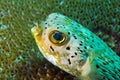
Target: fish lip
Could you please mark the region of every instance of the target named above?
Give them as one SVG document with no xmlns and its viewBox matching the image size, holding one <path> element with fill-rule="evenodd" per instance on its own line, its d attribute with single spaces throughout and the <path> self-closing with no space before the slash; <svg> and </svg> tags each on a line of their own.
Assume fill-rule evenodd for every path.
<svg viewBox="0 0 120 80">
<path fill-rule="evenodd" d="M 38 35 L 41 35 L 42 33 L 42 27 L 38 24 L 36 24 L 31 30 L 32 33 L 34 37 Z"/>
</svg>

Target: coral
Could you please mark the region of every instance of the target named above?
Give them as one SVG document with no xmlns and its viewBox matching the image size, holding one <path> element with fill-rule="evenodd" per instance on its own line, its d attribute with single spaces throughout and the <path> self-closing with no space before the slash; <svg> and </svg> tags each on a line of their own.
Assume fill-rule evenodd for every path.
<svg viewBox="0 0 120 80">
<path fill-rule="evenodd" d="M 49 14 L 54 12 L 58 12 L 67 16 L 73 19 L 85 26 L 91 30 L 99 36 L 106 42 L 107 42 L 110 47 L 119 55 L 120 55 L 120 14 L 120 5 L 119 0 L 0 0 L 0 80 L 10 79 L 11 80 L 32 80 L 30 79 L 39 80 L 71 80 L 76 79 L 75 77 L 61 70 L 50 63 L 46 60 L 44 58 L 39 51 L 33 37 L 31 33 L 31 29 L 34 25 L 35 23 L 39 23 L 46 18 Z"/>
</svg>

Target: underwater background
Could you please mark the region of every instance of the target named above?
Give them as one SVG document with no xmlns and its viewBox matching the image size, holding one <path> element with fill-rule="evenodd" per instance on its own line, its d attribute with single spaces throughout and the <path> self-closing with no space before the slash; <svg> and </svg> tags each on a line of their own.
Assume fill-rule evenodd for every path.
<svg viewBox="0 0 120 80">
<path fill-rule="evenodd" d="M 120 56 L 120 0 L 33 0 L 0 0 L 0 80 L 78 80 L 77 78 L 61 70 L 53 65 L 44 58 L 41 54 L 39 50 L 31 33 L 31 28 L 36 24 L 34 23 L 39 23 L 47 17 L 50 13 L 57 12 L 65 15 L 71 18 L 89 29 L 96 34 L 101 38 Z"/>
</svg>

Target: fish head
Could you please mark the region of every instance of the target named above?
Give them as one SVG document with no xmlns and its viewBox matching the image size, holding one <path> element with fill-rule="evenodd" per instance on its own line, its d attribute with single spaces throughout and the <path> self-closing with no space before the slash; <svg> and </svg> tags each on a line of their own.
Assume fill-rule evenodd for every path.
<svg viewBox="0 0 120 80">
<path fill-rule="evenodd" d="M 81 43 L 83 43 L 84 39 L 83 37 L 78 37 L 78 34 L 76 34 L 78 31 L 76 27 L 73 26 L 79 26 L 81 30 L 82 29 L 80 24 L 78 24 L 74 21 L 73 21 L 65 16 L 62 15 L 57 13 L 52 13 L 47 17 L 46 21 L 41 22 L 41 23 L 36 25 L 36 26 L 31 29 L 32 32 L 36 42 L 39 48 L 41 53 L 43 54 L 46 59 L 55 65 L 69 73 L 74 75 L 77 76 L 82 74 L 83 68 L 85 68 L 84 65 L 86 65 L 89 61 L 87 63 L 88 55 L 84 54 L 83 53 L 82 49 L 83 47 L 80 47 Z M 90 68 L 87 65 L 88 69 Z M 81 48 L 81 50 L 79 49 Z"/>
</svg>

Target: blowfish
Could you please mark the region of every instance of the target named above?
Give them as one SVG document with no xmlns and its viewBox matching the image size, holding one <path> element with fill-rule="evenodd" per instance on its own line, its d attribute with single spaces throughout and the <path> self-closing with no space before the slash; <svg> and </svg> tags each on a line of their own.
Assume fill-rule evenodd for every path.
<svg viewBox="0 0 120 80">
<path fill-rule="evenodd" d="M 82 26 L 82 25 L 71 19 L 59 13 L 53 13 L 49 15 L 46 20 L 41 22 L 40 24 L 36 24 L 31 30 L 37 44 L 40 50 L 40 51 L 46 59 L 56 66 L 65 71 L 77 77 L 82 80 L 120 80 L 120 58 L 112 49 L 107 46 L 107 44 L 96 35 L 86 28 Z"/>
</svg>

